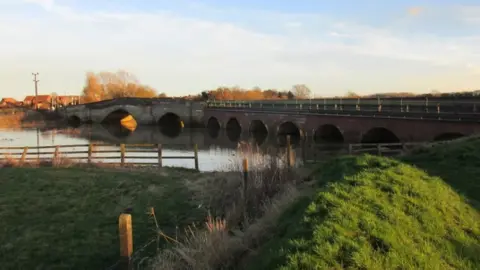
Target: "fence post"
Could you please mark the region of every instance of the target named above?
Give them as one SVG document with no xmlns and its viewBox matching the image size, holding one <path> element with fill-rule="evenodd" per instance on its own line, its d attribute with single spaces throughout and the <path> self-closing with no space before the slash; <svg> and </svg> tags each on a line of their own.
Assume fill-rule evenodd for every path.
<svg viewBox="0 0 480 270">
<path fill-rule="evenodd" d="M 122 213 L 119 217 L 119 230 L 120 250 L 120 254 L 121 268 L 127 270 L 132 270 L 132 263 L 131 259 L 133 251 L 133 247 L 132 224 L 132 218 L 130 214 Z"/>
<path fill-rule="evenodd" d="M 23 165 L 25 161 L 28 149 L 28 147 L 24 147 L 22 155 L 20 159 L 20 164 Z"/>
<path fill-rule="evenodd" d="M 243 171 L 243 195 L 244 205 L 243 209 L 244 217 L 244 221 L 247 222 L 248 220 L 248 215 L 247 211 L 248 207 L 247 208 L 248 203 L 248 199 L 247 195 L 248 189 L 248 159 L 246 158 L 244 158 L 242 163 Z"/>
<path fill-rule="evenodd" d="M 158 156 L 158 167 L 161 168 L 162 168 L 163 165 L 162 160 L 163 162 L 162 158 L 163 154 L 162 153 L 162 146 L 161 144 L 157 144 Z"/>
<path fill-rule="evenodd" d="M 380 157 L 382 155 L 381 148 L 381 144 L 377 144 L 377 153 Z"/>
<path fill-rule="evenodd" d="M 125 163 L 125 144 L 120 144 L 121 156 L 121 166 L 123 167 Z"/>
<path fill-rule="evenodd" d="M 243 183 L 244 193 L 243 191 L 244 197 L 245 202 L 246 204 L 248 181 L 248 159 L 244 157 L 242 165 L 243 171 Z"/>
<path fill-rule="evenodd" d="M 195 168 L 198 172 L 199 170 L 198 155 L 198 145 L 196 144 L 194 144 L 194 156 Z"/>
<path fill-rule="evenodd" d="M 55 148 L 53 160 L 52 165 L 54 165 L 58 164 L 59 154 L 59 146 L 56 146 Z"/>
<path fill-rule="evenodd" d="M 291 158 L 291 140 L 290 135 L 287 135 L 286 139 L 287 141 L 287 167 L 290 168 L 292 167 Z"/>
<path fill-rule="evenodd" d="M 353 145 L 352 144 L 348 144 L 348 154 L 351 155 L 353 154 Z"/>
<path fill-rule="evenodd" d="M 308 137 L 307 138 L 307 133 L 305 133 L 305 136 L 302 141 L 302 159 L 304 164 L 305 164 L 307 159 L 306 156 L 307 156 L 306 153 L 306 141 Z"/>
<path fill-rule="evenodd" d="M 88 146 L 88 164 L 91 164 L 92 162 L 93 145 L 93 144 L 90 143 Z"/>
</svg>

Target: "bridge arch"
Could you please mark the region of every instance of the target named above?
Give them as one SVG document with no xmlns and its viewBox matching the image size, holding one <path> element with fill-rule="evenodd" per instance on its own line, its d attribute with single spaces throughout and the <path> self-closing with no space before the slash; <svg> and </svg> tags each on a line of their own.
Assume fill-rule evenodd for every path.
<svg viewBox="0 0 480 270">
<path fill-rule="evenodd" d="M 314 133 L 314 141 L 317 143 L 335 143 L 340 144 L 344 142 L 344 138 L 343 134 L 340 129 L 336 126 L 331 124 L 324 124 L 317 128 Z"/>
<path fill-rule="evenodd" d="M 102 124 L 111 125 L 121 125 L 132 130 L 136 128 L 137 124 L 136 120 L 131 113 L 127 110 L 122 108 L 118 108 L 118 109 L 113 110 L 105 116 L 105 117 L 101 122 Z"/>
<path fill-rule="evenodd" d="M 265 141 L 268 136 L 268 127 L 260 120 L 254 120 L 250 122 L 249 132 L 252 137 L 257 145 L 261 145 Z"/>
<path fill-rule="evenodd" d="M 72 115 L 67 118 L 67 122 L 69 126 L 75 127 L 75 128 L 80 126 L 82 122 L 80 117 L 76 115 Z"/>
<path fill-rule="evenodd" d="M 184 123 L 183 122 L 180 116 L 176 114 L 171 112 L 168 112 L 161 116 L 157 122 L 159 126 L 163 127 L 176 128 L 183 128 Z"/>
<path fill-rule="evenodd" d="M 400 142 L 400 140 L 393 132 L 388 129 L 381 127 L 376 127 L 371 129 L 362 136 L 361 143 L 396 143 Z"/>
<path fill-rule="evenodd" d="M 286 144 L 286 137 L 289 135 L 291 139 L 291 143 L 294 144 L 298 143 L 303 136 L 303 132 L 302 131 L 296 124 L 291 121 L 286 121 L 288 122 L 284 122 L 278 127 L 277 134 L 277 135 L 279 139 L 279 143 L 282 145 Z"/>
<path fill-rule="evenodd" d="M 454 140 L 465 136 L 464 134 L 457 132 L 448 132 L 437 135 L 434 139 L 434 141 L 445 141 Z"/>
<path fill-rule="evenodd" d="M 157 123 L 160 128 L 161 133 L 169 137 L 173 138 L 178 136 L 181 132 L 184 126 L 184 124 L 180 116 L 176 114 L 171 112 L 168 112 L 161 116 L 157 122 Z"/>
<path fill-rule="evenodd" d="M 236 118 L 232 117 L 227 121 L 226 128 L 227 136 L 231 141 L 235 142 L 239 140 L 241 136 L 242 127 L 241 126 L 239 122 Z"/>
<path fill-rule="evenodd" d="M 219 136 L 221 126 L 219 120 L 215 117 L 210 117 L 207 122 L 206 128 L 211 138 L 215 139 L 216 138 Z"/>
</svg>

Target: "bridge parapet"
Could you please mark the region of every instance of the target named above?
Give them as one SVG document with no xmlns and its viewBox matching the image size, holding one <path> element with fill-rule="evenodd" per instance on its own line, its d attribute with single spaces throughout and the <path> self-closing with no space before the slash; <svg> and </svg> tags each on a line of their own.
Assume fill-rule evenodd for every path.
<svg viewBox="0 0 480 270">
<path fill-rule="evenodd" d="M 418 112 L 469 113 L 477 113 L 480 103 L 480 97 L 459 98 L 445 97 L 435 97 L 431 98 L 425 97 L 411 97 L 407 98 L 344 98 L 307 99 L 277 100 L 239 100 L 218 100 L 208 101 L 206 107 L 223 108 L 241 108 L 278 110 L 278 111 L 295 109 L 300 110 L 335 111 L 362 111 L 391 112 Z"/>
<path fill-rule="evenodd" d="M 194 102 L 177 99 L 155 98 L 119 98 L 117 99 L 107 100 L 98 102 L 69 106 L 62 109 L 64 118 L 68 119 L 73 118 L 81 122 L 87 122 L 100 123 L 111 114 L 115 113 L 127 114 L 134 117 L 138 124 L 143 125 L 156 124 L 165 115 L 171 115 L 183 121 L 186 126 L 194 126 L 202 123 L 204 102 Z"/>
</svg>

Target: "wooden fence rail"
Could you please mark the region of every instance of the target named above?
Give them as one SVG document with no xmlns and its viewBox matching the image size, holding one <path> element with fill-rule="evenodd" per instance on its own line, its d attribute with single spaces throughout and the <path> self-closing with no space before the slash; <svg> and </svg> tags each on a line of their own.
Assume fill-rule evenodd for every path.
<svg viewBox="0 0 480 270">
<path fill-rule="evenodd" d="M 317 149 L 308 149 L 302 146 L 302 158 L 305 163 L 309 163 L 314 162 L 325 159 L 326 157 L 342 155 L 353 155 L 370 154 L 384 156 L 392 156 L 401 154 L 421 145 L 423 145 L 426 143 L 359 143 L 355 144 L 342 144 L 318 145 L 313 148 Z M 308 151 L 310 151 L 311 155 L 308 155 Z"/>
<path fill-rule="evenodd" d="M 89 163 L 99 162 L 123 166 L 127 164 L 132 165 L 157 166 L 162 168 L 164 159 L 170 160 L 193 159 L 195 169 L 199 171 L 198 154 L 198 146 L 194 144 L 193 155 L 183 156 L 164 156 L 162 144 L 93 144 L 86 144 L 26 147 L 0 147 L 0 161 L 4 161 L 10 159 L 18 160 L 21 164 L 31 161 L 44 161 L 46 160 L 54 162 L 62 158 L 66 158 L 77 161 L 81 161 Z M 303 144 L 301 156 L 304 163 L 313 162 L 324 159 L 326 157 L 340 155 L 344 154 L 355 155 L 367 153 L 378 155 L 394 155 L 401 154 L 423 143 L 358 143 L 356 144 L 319 144 L 307 147 Z M 287 138 L 287 144 L 286 148 L 287 158 L 287 166 L 291 167 L 295 165 L 294 151 L 290 142 L 290 138 Z M 113 160 L 119 160 L 119 162 L 113 162 Z M 131 155 L 133 154 L 144 154 L 142 155 Z M 309 155 L 309 152 L 314 155 Z"/>
<path fill-rule="evenodd" d="M 55 161 L 62 157 L 78 161 L 85 161 L 92 164 L 95 160 L 110 164 L 117 164 L 124 167 L 126 164 L 135 165 L 150 165 L 162 167 L 164 159 L 194 159 L 195 170 L 199 170 L 198 155 L 198 147 L 194 144 L 193 155 L 183 156 L 163 156 L 162 144 L 146 144 L 142 145 L 134 144 L 78 144 L 74 145 L 39 146 L 33 147 L 0 147 L 0 156 L 4 156 L 0 160 L 17 159 L 21 163 L 28 161 L 41 161 L 48 160 Z M 146 154 L 150 153 L 156 155 L 128 155 L 133 153 Z M 110 162 L 104 162 L 111 160 L 120 160 L 120 163 Z M 128 160 L 145 160 L 133 162 Z M 115 149 L 100 149 L 106 147 Z"/>
</svg>

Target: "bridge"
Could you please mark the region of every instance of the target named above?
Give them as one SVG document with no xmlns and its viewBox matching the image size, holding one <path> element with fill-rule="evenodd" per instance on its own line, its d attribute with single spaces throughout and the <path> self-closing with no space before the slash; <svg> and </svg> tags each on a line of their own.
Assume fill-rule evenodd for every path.
<svg viewBox="0 0 480 270">
<path fill-rule="evenodd" d="M 138 125 L 157 125 L 170 128 L 182 126 L 195 127 L 202 125 L 203 119 L 203 110 L 204 104 L 201 102 L 192 102 L 179 99 L 157 98 L 153 99 L 149 98 L 119 98 L 117 99 L 108 100 L 97 102 L 70 106 L 60 109 L 60 113 L 68 122 L 74 126 L 78 126 L 83 123 L 91 123 L 118 124 L 127 117 L 133 118 Z"/>
<path fill-rule="evenodd" d="M 219 129 L 223 128 L 232 133 L 241 131 L 248 132 L 261 140 L 272 135 L 282 137 L 288 135 L 297 140 L 310 135 L 318 143 L 382 143 L 443 140 L 455 138 L 480 132 L 480 114 L 476 112 L 480 102 L 480 98 L 465 98 L 459 99 L 449 98 L 411 98 L 367 99 L 329 99 L 274 101 L 215 101 L 207 103 L 204 113 L 204 124 L 210 129 Z"/>
<path fill-rule="evenodd" d="M 248 133 L 262 141 L 268 136 L 284 138 L 288 134 L 296 141 L 306 137 L 312 137 L 318 143 L 381 143 L 423 141 L 450 139 L 480 132 L 480 115 L 477 111 L 480 99 L 476 97 L 464 98 L 444 97 L 446 98 L 396 98 L 374 99 L 337 99 L 250 101 L 220 101 L 196 102 L 174 99 L 123 98 L 67 107 L 61 110 L 63 117 L 71 123 L 102 123 L 113 124 L 118 123 L 127 116 L 131 116 L 140 125 L 160 125 L 170 131 L 175 129 L 181 124 L 190 127 L 204 126 L 208 128 L 214 138 L 217 131 L 223 128 L 230 134 Z M 240 135 L 229 135 L 230 139 L 240 138 Z"/>
</svg>

